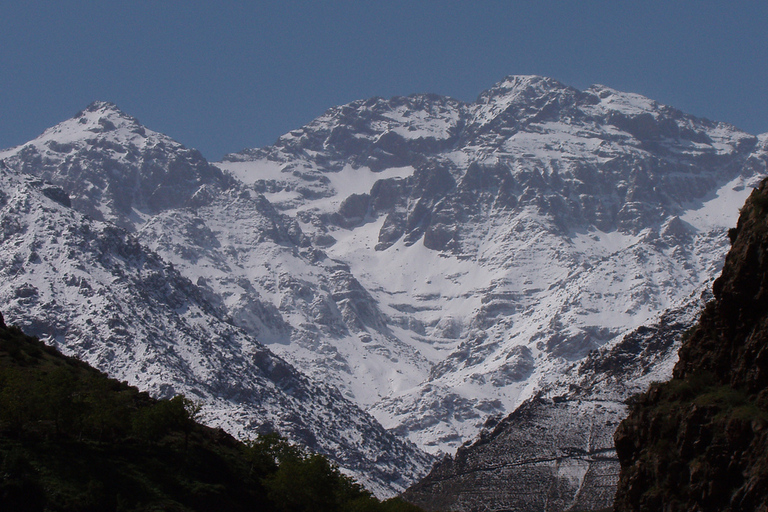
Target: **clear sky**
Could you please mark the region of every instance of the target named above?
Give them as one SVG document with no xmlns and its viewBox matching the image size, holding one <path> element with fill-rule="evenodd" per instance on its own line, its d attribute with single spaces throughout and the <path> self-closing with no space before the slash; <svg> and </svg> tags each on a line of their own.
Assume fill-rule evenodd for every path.
<svg viewBox="0 0 768 512">
<path fill-rule="evenodd" d="M 5 1 L 0 6 L 0 149 L 21 144 L 98 99 L 111 101 L 152 129 L 161 131 L 217 161 L 227 152 L 272 144 L 278 136 L 315 118 L 332 106 L 363 98 L 432 92 L 468 101 L 509 74 L 535 74 L 549 76 L 580 89 L 597 82 L 620 90 L 637 92 L 690 113 L 731 123 L 753 134 L 768 132 L 768 1 L 659 1 L 431 1 L 212 1 L 194 0 Z"/>
</svg>

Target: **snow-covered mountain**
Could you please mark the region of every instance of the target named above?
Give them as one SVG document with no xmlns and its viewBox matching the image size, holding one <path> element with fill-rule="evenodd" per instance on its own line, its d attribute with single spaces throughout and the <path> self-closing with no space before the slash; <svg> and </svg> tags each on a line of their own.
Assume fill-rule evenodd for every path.
<svg viewBox="0 0 768 512">
<path fill-rule="evenodd" d="M 71 207 L 70 197 L 61 187 L 10 169 L 0 160 L 0 300 L 5 318 L 66 352 L 161 398 L 181 393 L 204 404 L 202 412 L 207 422 L 247 439 L 259 432 L 277 431 L 291 439 L 329 457 L 383 497 L 402 490 L 428 468 L 432 459 L 413 445 L 385 430 L 375 419 L 340 394 L 335 387 L 309 379 L 260 343 L 255 337 L 232 324 L 221 298 L 198 286 L 120 227 L 87 217 Z M 234 201 L 239 192 L 230 189 Z M 98 163 L 88 170 L 96 173 Z"/>
<path fill-rule="evenodd" d="M 274 146 L 227 156 L 219 166 L 266 197 L 282 213 L 297 219 L 304 235 L 334 259 L 346 262 L 389 330 L 371 327 L 328 341 L 334 358 L 303 342 L 302 332 L 294 331 L 291 342 L 273 349 L 315 376 L 331 380 L 372 411 L 383 424 L 434 453 L 453 450 L 476 433 L 489 415 L 509 412 L 547 383 L 561 379 L 575 361 L 642 325 L 655 322 L 660 314 L 699 290 L 719 269 L 727 247 L 726 229 L 732 225 L 749 188 L 766 169 L 766 136 L 754 137 L 731 126 L 693 117 L 645 98 L 596 85 L 583 92 L 542 77 L 508 77 L 469 104 L 431 95 L 360 101 L 332 109 L 317 120 L 280 138 Z M 398 374 L 391 372 L 394 350 Z"/>
<path fill-rule="evenodd" d="M 148 216 L 167 209 L 204 204 L 217 192 L 230 187 L 231 181 L 218 169 L 207 162 L 198 151 L 188 149 L 169 137 L 145 128 L 134 118 L 120 111 L 114 104 L 97 101 L 70 119 L 47 130 L 37 138 L 23 145 L 0 154 L 10 168 L 33 175 L 65 188 L 75 209 L 95 219 L 108 221 L 132 231 L 145 222 Z"/>
<path fill-rule="evenodd" d="M 434 95 L 359 101 L 333 108 L 314 121 L 281 137 L 273 146 L 228 155 L 222 163 L 209 164 L 198 153 L 144 127 L 109 103 L 97 103 L 27 144 L 0 153 L 9 176 L 31 175 L 54 184 L 38 186 L 79 212 L 124 228 L 136 238 L 125 238 L 167 268 L 211 310 L 212 323 L 263 343 L 313 381 L 328 384 L 395 434 L 434 454 L 450 453 L 479 433 L 489 417 L 503 416 L 547 389 L 578 382 L 573 370 L 599 349 L 608 350 L 641 326 L 657 323 L 663 314 L 700 293 L 722 264 L 731 227 L 750 188 L 768 168 L 768 134 L 756 137 L 729 125 L 696 118 L 638 95 L 595 85 L 582 92 L 545 77 L 507 77 L 470 104 Z M 196 363 L 153 366 L 153 382 L 204 382 Z M 403 447 L 402 485 L 428 469 L 429 459 Z M 85 309 L 74 325 L 103 321 L 109 316 Z M 63 348 L 79 353 L 77 335 L 58 337 Z M 177 305 L 168 309 L 185 320 L 195 308 Z M 146 359 L 138 349 L 126 364 L 133 370 Z M 32 323 L 32 312 L 15 305 L 16 317 Z M 52 247 L 61 247 L 62 237 L 39 237 Z M 210 363 L 211 371 L 229 373 L 222 361 Z M 20 281 L 3 292 L 14 301 Z M 40 226 L 18 235 L 22 245 Z M 105 340 L 121 326 L 105 324 Z M 146 315 L 138 300 L 129 315 Z M 230 344 L 214 343 L 224 358 Z M 4 241 L 3 250 L 25 261 Z M 73 310 L 86 299 L 72 295 Z M 61 250 L 75 262 L 85 256 Z"/>
</svg>

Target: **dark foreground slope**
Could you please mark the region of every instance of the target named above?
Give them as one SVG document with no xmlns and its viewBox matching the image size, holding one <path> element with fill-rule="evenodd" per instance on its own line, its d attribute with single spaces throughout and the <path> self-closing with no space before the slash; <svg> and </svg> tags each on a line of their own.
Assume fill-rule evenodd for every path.
<svg viewBox="0 0 768 512">
<path fill-rule="evenodd" d="M 737 227 L 729 233 L 733 244 L 721 276 L 714 283 L 714 300 L 707 304 L 698 325 L 689 332 L 680 351 L 680 358 L 671 381 L 653 386 L 637 399 L 628 418 L 620 425 L 615 437 L 617 451 L 622 467 L 615 511 L 656 510 L 679 511 L 768 511 L 768 183 L 767 179 L 753 192 L 743 209 Z"/>
<path fill-rule="evenodd" d="M 390 511 L 418 509 L 395 499 L 381 504 L 358 484 L 344 476 L 322 456 L 305 453 L 274 436 L 263 436 L 245 445 L 219 429 L 211 429 L 194 422 L 197 406 L 180 395 L 170 400 L 155 400 L 127 384 L 111 379 L 84 363 L 64 356 L 14 327 L 7 327 L 0 314 L 0 511 L 95 511 L 170 510 L 175 511 L 328 510 Z"/>
</svg>

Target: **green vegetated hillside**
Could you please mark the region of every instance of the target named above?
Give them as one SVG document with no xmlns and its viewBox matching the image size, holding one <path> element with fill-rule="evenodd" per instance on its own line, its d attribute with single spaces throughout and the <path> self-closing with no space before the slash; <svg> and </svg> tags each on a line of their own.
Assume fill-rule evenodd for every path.
<svg viewBox="0 0 768 512">
<path fill-rule="evenodd" d="M 672 380 L 652 386 L 650 390 L 636 399 L 629 416 L 620 426 L 615 435 L 616 446 L 622 469 L 615 505 L 615 511 L 768 511 L 768 181 L 764 181 L 750 197 L 741 212 L 737 227 L 729 232 L 732 243 L 722 274 L 713 284 L 714 300 L 707 304 L 698 323 L 684 338 Z"/>
<path fill-rule="evenodd" d="M 340 473 L 325 457 L 303 451 L 274 435 L 266 435 L 244 444 L 222 431 L 196 423 L 197 405 L 181 395 L 169 400 L 156 400 L 126 384 L 113 380 L 83 362 L 64 356 L 35 338 L 24 335 L 19 328 L 6 326 L 0 314 L 0 511 L 145 511 L 156 510 L 183 511 L 347 511 L 372 512 L 419 511 L 414 506 L 397 499 L 380 502 L 357 483 Z"/>
</svg>

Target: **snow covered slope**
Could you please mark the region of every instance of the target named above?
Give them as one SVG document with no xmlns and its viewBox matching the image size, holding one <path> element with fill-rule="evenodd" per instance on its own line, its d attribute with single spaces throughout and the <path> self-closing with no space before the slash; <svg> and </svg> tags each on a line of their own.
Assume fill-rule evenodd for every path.
<svg viewBox="0 0 768 512">
<path fill-rule="evenodd" d="M 79 358 L 160 398 L 180 393 L 202 402 L 205 421 L 247 439 L 258 432 L 278 431 L 290 439 L 327 455 L 381 496 L 393 495 L 422 474 L 432 460 L 417 448 L 384 430 L 376 420 L 345 398 L 334 387 L 311 381 L 242 330 L 226 321 L 226 309 L 203 288 L 197 286 L 119 227 L 89 218 L 71 208 L 69 198 L 60 187 L 9 169 L 0 161 L 0 301 L 5 319 L 52 343 L 66 353 Z"/>
<path fill-rule="evenodd" d="M 666 312 L 655 324 L 641 327 L 591 353 L 568 370 L 568 378 L 545 386 L 504 419 L 490 418 L 475 441 L 460 448 L 454 457 L 446 457 L 436 465 L 428 476 L 405 492 L 404 497 L 428 510 L 450 510 L 469 511 L 492 510 L 558 511 L 599 510 L 610 508 L 615 497 L 620 468 L 612 436 L 617 426 L 627 413 L 627 402 L 634 394 L 645 391 L 652 381 L 658 381 L 670 374 L 676 360 L 682 334 L 697 318 L 705 302 L 713 297 L 708 289 L 703 295 L 695 294 L 680 307 Z"/>
<path fill-rule="evenodd" d="M 313 122 L 280 138 L 274 146 L 230 155 L 218 166 L 271 201 L 279 211 L 296 219 L 306 237 L 333 259 L 346 263 L 386 321 L 387 330 L 367 327 L 355 336 L 339 336 L 331 345 L 342 364 L 331 365 L 323 350 L 314 351 L 298 337 L 273 349 L 315 376 L 332 380 L 375 414 L 383 424 L 432 452 L 451 451 L 475 435 L 489 415 L 509 412 L 547 383 L 565 378 L 567 369 L 594 350 L 645 324 L 697 291 L 719 269 L 727 247 L 726 234 L 751 186 L 766 169 L 766 138 L 749 135 L 731 126 L 693 117 L 635 94 L 623 93 L 598 85 L 581 92 L 545 77 L 508 77 L 469 104 L 432 95 L 360 101 L 332 109 Z M 391 358 L 395 346 L 410 347 Z"/>
</svg>

